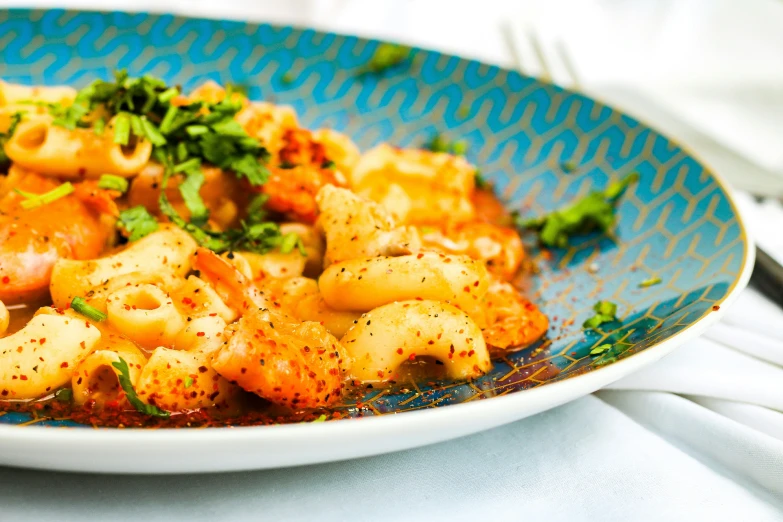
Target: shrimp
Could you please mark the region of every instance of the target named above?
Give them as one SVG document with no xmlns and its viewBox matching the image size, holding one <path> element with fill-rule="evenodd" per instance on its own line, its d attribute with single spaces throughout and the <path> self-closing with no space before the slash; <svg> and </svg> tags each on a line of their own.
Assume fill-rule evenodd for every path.
<svg viewBox="0 0 783 522">
<path fill-rule="evenodd" d="M 394 256 L 419 252 L 421 245 L 421 240 L 417 230 L 412 227 L 399 226 L 393 217 L 381 206 L 374 202 L 362 198 L 348 190 L 326 185 L 321 189 L 316 198 L 321 214 L 317 225 L 324 231 L 326 238 L 326 249 L 324 259 L 324 266 L 341 261 L 365 257 Z"/>
<path fill-rule="evenodd" d="M 274 156 L 284 147 L 283 135 L 289 130 L 298 128 L 299 125 L 295 111 L 290 106 L 279 106 L 266 102 L 253 102 L 236 114 L 235 119 L 243 128 L 247 134 L 259 140 L 264 147 Z"/>
<path fill-rule="evenodd" d="M 261 292 L 239 271 L 226 260 L 208 250 L 202 248 L 197 251 L 194 265 L 231 307 L 239 310 L 243 315 L 239 322 L 228 327 L 224 333 L 228 341 L 213 355 L 212 366 L 223 377 L 245 389 L 279 405 L 295 408 L 315 408 L 331 404 L 341 397 L 343 387 L 341 365 L 343 358 L 343 350 L 336 338 L 331 335 L 321 323 L 309 321 L 299 322 L 280 311 L 273 310 L 278 306 L 273 292 L 268 296 Z"/>
<path fill-rule="evenodd" d="M 281 319 L 274 312 L 257 310 L 245 314 L 238 323 L 227 328 L 224 334 L 228 341 L 213 355 L 212 366 L 222 376 L 246 390 L 279 405 L 297 409 L 307 409 L 329 406 L 341 398 L 344 385 L 341 368 L 343 350 L 336 338 L 329 334 L 321 324 L 314 322 L 289 322 Z"/>
<path fill-rule="evenodd" d="M 424 246 L 454 254 L 466 254 L 475 259 L 483 262 L 490 272 L 506 280 L 511 280 L 518 272 L 521 264 L 525 257 L 525 253 L 521 239 L 516 230 L 488 223 L 478 222 L 468 223 L 451 223 L 439 229 L 430 227 L 420 227 Z"/>
<path fill-rule="evenodd" d="M 508 351 L 515 351 L 528 346 L 542 337 L 546 332 L 549 326 L 548 318 L 539 310 L 537 306 L 524 297 L 509 283 L 497 280 L 491 284 L 484 301 L 484 310 L 487 327 L 483 329 L 483 337 L 493 353 L 502 353 Z"/>
<path fill-rule="evenodd" d="M 285 130 L 282 137 L 282 147 L 272 159 L 270 169 L 271 175 L 269 179 L 260 189 L 269 199 L 266 206 L 271 210 L 285 214 L 295 221 L 307 223 L 314 223 L 317 213 L 315 197 L 320 188 L 326 185 L 347 186 L 347 180 L 341 171 L 336 169 L 326 154 L 326 148 L 319 142 L 315 140 L 311 131 L 305 129 L 298 128 Z"/>
<path fill-rule="evenodd" d="M 21 202 L 26 198 L 10 190 L 0 200 L 0 300 L 10 304 L 39 300 L 47 297 L 52 269 L 57 259 L 91 259 L 100 256 L 113 230 L 113 224 L 102 219 L 101 212 L 116 216 L 117 210 L 113 200 L 120 193 L 98 189 L 94 182 L 83 182 L 76 185 L 73 193 L 50 203 L 27 210 L 21 207 Z M 12 168 L 15 188 L 40 195 L 58 186 L 57 181 L 32 173 L 20 174 L 18 170 Z"/>
</svg>

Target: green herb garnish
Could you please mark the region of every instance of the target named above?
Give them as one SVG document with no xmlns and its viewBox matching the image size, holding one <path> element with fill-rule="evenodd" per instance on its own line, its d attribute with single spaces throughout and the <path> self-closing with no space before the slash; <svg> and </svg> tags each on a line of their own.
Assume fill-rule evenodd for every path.
<svg viewBox="0 0 783 522">
<path fill-rule="evenodd" d="M 192 386 L 194 382 L 194 380 L 192 377 L 188 377 L 184 382 L 184 388 L 186 389 Z"/>
<path fill-rule="evenodd" d="M 593 310 L 596 312 L 594 316 L 587 320 L 583 324 L 583 328 L 590 329 L 594 329 L 603 324 L 617 320 L 616 314 L 617 312 L 617 304 L 607 301 L 599 301 L 593 306 Z"/>
<path fill-rule="evenodd" d="M 411 48 L 403 45 L 388 43 L 382 43 L 378 45 L 369 61 L 360 69 L 360 74 L 378 74 L 403 63 L 409 58 L 411 52 Z"/>
<path fill-rule="evenodd" d="M 128 233 L 128 240 L 132 242 L 136 241 L 157 230 L 158 226 L 157 220 L 150 214 L 144 206 L 139 205 L 122 211 L 120 213 L 117 224 Z"/>
<path fill-rule="evenodd" d="M 130 404 L 139 412 L 148 415 L 163 418 L 169 418 L 171 413 L 160 409 L 153 405 L 147 404 L 140 400 L 134 388 L 130 378 L 129 368 L 127 362 L 120 356 L 119 361 L 112 363 L 112 366 L 118 370 L 119 374 L 117 375 L 119 383 L 125 393 Z"/>
<path fill-rule="evenodd" d="M 7 156 L 4 149 L 5 145 L 15 132 L 25 113 L 19 110 L 11 115 L 8 129 L 4 132 L 0 133 L 0 168 L 5 168 L 10 163 L 10 159 Z"/>
<path fill-rule="evenodd" d="M 103 174 L 100 178 L 98 182 L 98 187 L 102 189 L 113 190 L 118 191 L 124 194 L 128 189 L 129 185 L 128 180 L 119 176 L 108 174 Z"/>
<path fill-rule="evenodd" d="M 432 137 L 424 146 L 424 148 L 433 152 L 439 152 L 452 154 L 462 156 L 466 154 L 468 147 L 467 142 L 464 140 L 449 141 L 442 133 L 435 133 Z"/>
<path fill-rule="evenodd" d="M 58 401 L 67 403 L 71 402 L 73 395 L 72 388 L 61 388 L 55 392 L 54 397 Z"/>
<path fill-rule="evenodd" d="M 104 321 L 107 317 L 107 315 L 99 310 L 91 306 L 81 297 L 74 297 L 70 305 L 73 310 L 93 321 L 100 322 Z"/>
<path fill-rule="evenodd" d="M 578 166 L 576 162 L 573 160 L 565 160 L 567 161 L 563 161 L 561 165 L 561 169 L 566 173 L 570 173 L 576 170 Z"/>
<path fill-rule="evenodd" d="M 325 422 L 327 418 L 327 417 L 324 413 L 314 420 L 310 422 L 314 423 Z"/>
<path fill-rule="evenodd" d="M 590 351 L 590 355 L 599 355 L 604 353 L 613 347 L 612 346 L 611 344 L 603 344 L 594 348 Z"/>
<path fill-rule="evenodd" d="M 91 124 L 87 116 L 100 107 L 112 122 L 114 142 L 127 146 L 135 139 L 147 139 L 153 146 L 153 157 L 164 166 L 164 188 L 173 174 L 182 174 L 184 178 L 179 189 L 190 215 L 189 222 L 182 218 L 161 193 L 159 202 L 162 212 L 173 222 L 193 235 L 199 243 L 210 248 L 212 244 L 226 249 L 233 246 L 255 248 L 255 252 L 269 251 L 270 236 L 279 244 L 280 234 L 276 224 L 270 223 L 263 231 L 243 224 L 241 228 L 218 232 L 208 229 L 209 212 L 199 193 L 204 179 L 200 169 L 203 163 L 209 163 L 247 180 L 251 186 L 258 187 L 267 181 L 269 173 L 265 165 L 269 155 L 258 140 L 248 135 L 234 117 L 242 108 L 241 100 L 231 100 L 231 92 L 242 92 L 242 88 L 229 86 L 226 97 L 218 103 L 194 102 L 184 105 L 172 105 L 173 100 L 181 93 L 178 87 L 170 87 L 155 77 L 130 78 L 126 71 L 117 71 L 113 81 L 98 80 L 80 91 L 71 106 L 52 105 L 49 110 L 55 117 L 54 124 L 69 128 L 88 128 Z M 120 215 L 120 223 L 130 234 L 131 242 L 158 228 L 151 215 L 130 208 L 131 214 Z"/>
<path fill-rule="evenodd" d="M 74 192 L 74 187 L 70 182 L 66 182 L 51 190 L 42 194 L 37 194 L 24 191 L 15 188 L 14 191 L 26 198 L 20 203 L 23 209 L 28 210 L 51 203 L 68 195 Z"/>
<path fill-rule="evenodd" d="M 290 85 L 291 84 L 295 81 L 295 77 L 293 73 L 289 71 L 288 71 L 283 74 L 281 78 L 281 82 L 286 85 Z"/>
<path fill-rule="evenodd" d="M 475 185 L 477 189 L 481 190 L 485 190 L 491 188 L 490 183 L 483 176 L 480 170 L 476 169 L 474 176 Z"/>
<path fill-rule="evenodd" d="M 568 242 L 570 237 L 595 230 L 606 232 L 614 225 L 616 205 L 619 198 L 628 186 L 639 179 L 638 174 L 632 173 L 621 180 L 609 185 L 606 190 L 593 192 L 582 199 L 560 210 L 555 211 L 543 217 L 518 221 L 517 227 L 538 230 L 540 242 L 546 246 L 563 248 L 568 246 Z"/>
<path fill-rule="evenodd" d="M 662 283 L 662 279 L 659 277 L 653 277 L 640 282 L 638 286 L 641 288 L 647 288 Z"/>
</svg>

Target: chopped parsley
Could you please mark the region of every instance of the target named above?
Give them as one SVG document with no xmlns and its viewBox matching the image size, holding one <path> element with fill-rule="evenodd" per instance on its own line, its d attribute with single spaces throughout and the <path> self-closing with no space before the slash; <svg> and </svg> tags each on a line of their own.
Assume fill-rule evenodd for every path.
<svg viewBox="0 0 783 522">
<path fill-rule="evenodd" d="M 129 185 L 128 180 L 124 178 L 119 176 L 108 174 L 103 174 L 100 178 L 98 182 L 98 188 L 118 191 L 124 194 L 128 189 Z"/>
<path fill-rule="evenodd" d="M 424 146 L 429 151 L 447 153 L 460 156 L 464 156 L 467 152 L 468 146 L 467 142 L 464 140 L 449 141 L 442 133 L 436 133 L 431 138 Z"/>
<path fill-rule="evenodd" d="M 184 382 L 184 388 L 186 389 L 192 386 L 194 382 L 194 380 L 192 377 L 188 377 Z"/>
<path fill-rule="evenodd" d="M 403 45 L 388 43 L 382 43 L 378 45 L 369 61 L 360 69 L 360 74 L 378 74 L 386 71 L 405 62 L 409 57 L 411 53 L 411 48 Z"/>
<path fill-rule="evenodd" d="M 588 329 L 594 329 L 605 323 L 616 321 L 617 308 L 617 304 L 607 301 L 599 301 L 592 307 L 595 312 L 595 315 L 587 320 L 583 324 L 583 328 Z"/>
<path fill-rule="evenodd" d="M 638 174 L 632 173 L 621 180 L 611 184 L 603 191 L 595 191 L 573 204 L 542 217 L 524 220 L 518 220 L 517 227 L 537 230 L 541 243 L 547 246 L 564 248 L 568 246 L 569 238 L 573 236 L 596 230 L 606 232 L 615 224 L 615 212 L 617 202 L 628 186 L 639 179 Z"/>
<path fill-rule="evenodd" d="M 148 404 L 139 399 L 131 381 L 128 364 L 121 356 L 118 361 L 111 364 L 120 373 L 117 375 L 119 383 L 126 395 L 129 402 L 135 409 L 141 413 L 148 415 L 162 418 L 166 418 L 170 417 L 170 413 L 160 409 L 153 405 Z"/>
<path fill-rule="evenodd" d="M 595 347 L 590 351 L 590 355 L 598 355 L 602 354 L 606 352 L 613 347 L 612 346 L 611 344 L 602 344 L 602 345 Z"/>
<path fill-rule="evenodd" d="M 662 283 L 662 279 L 659 277 L 652 277 L 650 278 L 645 280 L 641 282 L 637 285 L 641 288 L 647 288 Z"/>
<path fill-rule="evenodd" d="M 576 162 L 573 160 L 565 160 L 567 161 L 563 161 L 561 165 L 561 169 L 566 173 L 570 173 L 576 170 L 578 166 Z"/>
<path fill-rule="evenodd" d="M 150 214 L 144 206 L 141 205 L 121 211 L 117 222 L 118 226 L 126 231 L 128 235 L 128 240 L 132 242 L 136 241 L 157 230 L 158 226 L 157 220 Z"/>
<path fill-rule="evenodd" d="M 61 388 L 55 392 L 54 397 L 57 400 L 61 402 L 70 403 L 72 399 L 73 395 L 72 389 L 68 388 Z"/>
<path fill-rule="evenodd" d="M 0 168 L 6 168 L 10 162 L 10 161 L 5 152 L 5 145 L 15 132 L 24 115 L 23 111 L 17 111 L 10 116 L 9 126 L 5 132 L 0 132 Z"/>
<path fill-rule="evenodd" d="M 201 167 L 204 162 L 234 173 L 254 187 L 262 186 L 270 176 L 265 164 L 270 155 L 258 140 L 248 135 L 234 117 L 242 108 L 242 102 L 230 95 L 235 92 L 246 93 L 246 87 L 228 86 L 225 98 L 217 103 L 198 101 L 181 104 L 180 87 L 170 87 L 161 80 L 150 76 L 130 78 L 125 70 L 116 72 L 113 81 L 97 80 L 80 91 L 70 106 L 49 105 L 55 124 L 69 129 L 88 128 L 93 124 L 87 116 L 99 108 L 109 122 L 114 143 L 129 145 L 138 139 L 147 139 L 153 146 L 153 156 L 164 168 L 163 187 L 174 174 L 182 177 L 179 190 L 190 215 L 189 220 L 184 219 L 169 202 L 164 192 L 159 196 L 160 211 L 178 226 L 191 234 L 199 244 L 218 252 L 239 249 L 262 253 L 281 245 L 283 239 L 277 224 L 265 221 L 248 208 L 248 219 L 238 228 L 218 232 L 209 226 L 209 211 L 200 195 L 204 179 Z M 130 241 L 135 241 L 157 229 L 155 218 L 141 206 L 121 212 L 119 225 L 128 232 Z M 109 126 L 103 119 L 100 126 Z"/>
<path fill-rule="evenodd" d="M 107 318 L 106 314 L 86 303 L 84 299 L 80 297 L 74 297 L 70 305 L 73 310 L 91 320 L 98 322 L 102 322 Z"/>
<path fill-rule="evenodd" d="M 310 422 L 315 423 L 325 422 L 327 418 L 327 417 L 324 413 L 314 420 Z"/>
<path fill-rule="evenodd" d="M 20 203 L 23 209 L 28 210 L 51 203 L 68 195 L 74 192 L 74 187 L 70 182 L 66 182 L 51 190 L 42 194 L 37 194 L 28 192 L 15 188 L 14 191 L 26 198 Z"/>
<path fill-rule="evenodd" d="M 281 77 L 281 82 L 285 85 L 289 85 L 293 83 L 294 83 L 295 79 L 296 79 L 293 73 L 289 71 L 286 71 Z"/>
<path fill-rule="evenodd" d="M 476 169 L 474 176 L 474 180 L 476 188 L 480 190 L 486 190 L 491 188 L 490 182 L 485 179 L 479 169 Z"/>
</svg>

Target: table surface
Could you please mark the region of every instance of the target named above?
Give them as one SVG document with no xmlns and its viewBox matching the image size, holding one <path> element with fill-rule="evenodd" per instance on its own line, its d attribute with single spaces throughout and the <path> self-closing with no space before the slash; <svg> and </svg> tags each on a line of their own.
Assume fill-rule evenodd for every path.
<svg viewBox="0 0 783 522">
<path fill-rule="evenodd" d="M 783 413 L 783 335 L 777 332 L 783 313 L 752 291 L 747 291 L 718 328 L 650 368 L 606 390 L 567 405 L 497 429 L 434 446 L 346 462 L 271 471 L 179 476 L 120 476 L 72 474 L 0 468 L 0 521 L 89 519 L 122 520 L 344 520 L 350 518 L 378 520 L 466 520 L 480 517 L 558 520 L 783 520 Z M 508 50 L 497 28 L 502 20 L 540 2 L 483 1 L 479 10 L 472 1 L 404 1 L 298 0 L 286 2 L 137 0 L 133 1 L 102 1 L 100 7 L 182 12 L 186 14 L 289 22 L 396 39 L 474 56 L 497 63 L 509 63 Z M 674 1 L 592 1 L 604 13 L 625 13 L 626 19 L 681 20 L 687 13 L 698 13 L 700 22 L 730 19 L 727 1 L 704 2 L 697 0 L 677 3 L 678 17 L 672 14 Z M 753 142 L 759 162 L 773 164 L 777 157 L 768 150 L 775 137 L 763 132 L 769 109 L 752 113 L 748 106 L 721 96 L 721 103 L 743 117 L 746 124 L 719 125 L 720 111 L 693 111 L 690 116 L 732 141 L 731 126 L 737 143 Z M 712 69 L 703 69 L 701 85 L 660 85 L 659 93 L 681 92 L 680 101 L 716 84 Z M 701 363 L 703 379 L 682 379 L 682 373 L 695 358 L 715 360 L 713 365 Z M 447 10 L 452 16 L 443 28 L 433 28 L 430 20 Z M 51 1 L 0 2 L 0 6 L 53 5 Z M 76 8 L 95 7 L 97 1 L 75 0 L 63 3 Z M 655 28 L 647 24 L 636 32 L 651 38 Z M 747 197 L 742 207 L 762 215 Z M 766 2 L 758 1 L 759 9 L 775 10 Z M 748 128 L 755 129 L 754 140 L 747 140 Z M 738 91 L 747 94 L 748 85 L 738 85 Z M 767 26 L 760 22 L 757 28 L 760 35 Z M 629 40 L 630 29 L 619 34 Z M 763 78 L 754 78 L 763 87 Z"/>
</svg>

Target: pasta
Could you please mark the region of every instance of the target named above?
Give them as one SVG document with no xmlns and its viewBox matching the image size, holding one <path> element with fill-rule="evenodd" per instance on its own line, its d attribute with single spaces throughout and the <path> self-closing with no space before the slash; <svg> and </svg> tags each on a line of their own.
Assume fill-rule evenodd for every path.
<svg viewBox="0 0 783 522">
<path fill-rule="evenodd" d="M 119 426 L 176 426 L 272 423 L 313 419 L 324 412 L 341 417 L 342 405 L 364 389 L 395 386 L 413 378 L 411 368 L 437 369 L 438 380 L 478 379 L 492 369 L 492 358 L 529 346 L 547 334 L 549 319 L 513 285 L 524 265 L 525 251 L 510 215 L 487 187 L 477 188 L 477 168 L 459 155 L 382 144 L 364 152 L 346 135 L 334 129 L 303 129 L 293 108 L 251 99 L 210 81 L 187 94 L 152 77 L 132 78 L 120 70 L 113 81 L 100 80 L 79 92 L 67 87 L 31 87 L 0 82 L 0 267 L 0 411 L 44 409 L 54 416 L 91 424 Z"/>
</svg>

